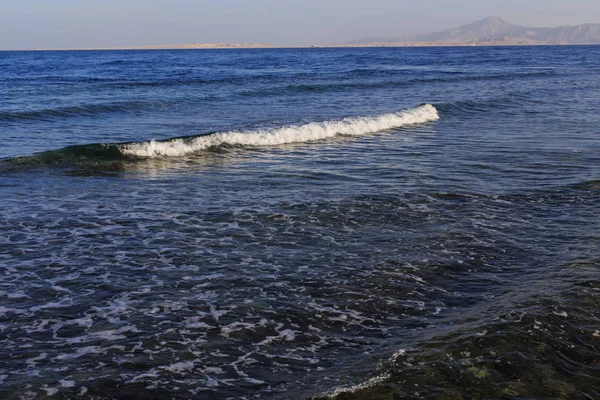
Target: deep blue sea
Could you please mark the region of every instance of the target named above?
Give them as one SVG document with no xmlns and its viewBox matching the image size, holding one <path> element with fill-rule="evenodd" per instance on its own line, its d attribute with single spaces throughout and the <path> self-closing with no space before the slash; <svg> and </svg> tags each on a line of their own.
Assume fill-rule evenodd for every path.
<svg viewBox="0 0 600 400">
<path fill-rule="evenodd" d="M 395 48 L 0 52 L 0 399 L 600 399 L 600 46 Z"/>
</svg>

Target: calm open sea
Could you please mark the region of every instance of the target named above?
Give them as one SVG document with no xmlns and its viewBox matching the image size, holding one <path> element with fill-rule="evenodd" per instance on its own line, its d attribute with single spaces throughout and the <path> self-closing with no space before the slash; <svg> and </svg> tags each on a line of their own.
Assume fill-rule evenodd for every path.
<svg viewBox="0 0 600 400">
<path fill-rule="evenodd" d="M 484 399 L 600 399 L 600 46 L 529 47 L 9 52 L 0 52 L 0 397 L 4 399 L 307 399 Z"/>
</svg>

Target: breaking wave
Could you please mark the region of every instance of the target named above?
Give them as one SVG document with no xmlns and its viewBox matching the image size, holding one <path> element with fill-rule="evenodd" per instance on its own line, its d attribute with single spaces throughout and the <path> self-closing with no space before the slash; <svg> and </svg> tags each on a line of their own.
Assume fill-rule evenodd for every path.
<svg viewBox="0 0 600 400">
<path fill-rule="evenodd" d="M 366 117 L 351 117 L 336 121 L 314 122 L 302 125 L 295 125 L 246 131 L 217 132 L 194 136 L 178 137 L 158 141 L 154 140 L 142 142 L 118 143 L 96 143 L 70 146 L 36 153 L 32 155 L 0 160 L 0 172 L 11 171 L 15 168 L 46 166 L 62 166 L 66 165 L 105 168 L 109 165 L 125 162 L 130 163 L 151 158 L 183 156 L 204 150 L 230 146 L 265 146 L 316 141 L 341 135 L 354 136 L 378 132 L 414 124 L 423 123 L 439 119 L 438 110 L 428 103 L 414 108 L 395 113 Z"/>
<path fill-rule="evenodd" d="M 314 122 L 302 125 L 292 125 L 283 127 L 242 132 L 221 132 L 189 138 L 179 138 L 162 141 L 154 141 L 124 144 L 118 146 L 122 155 L 140 157 L 172 157 L 181 156 L 221 145 L 236 145 L 265 146 L 307 142 L 330 138 L 340 135 L 355 136 L 383 131 L 409 125 L 429 122 L 440 118 L 435 107 L 429 104 L 425 104 L 414 108 L 394 113 L 368 117 L 351 117 L 336 121 Z"/>
</svg>

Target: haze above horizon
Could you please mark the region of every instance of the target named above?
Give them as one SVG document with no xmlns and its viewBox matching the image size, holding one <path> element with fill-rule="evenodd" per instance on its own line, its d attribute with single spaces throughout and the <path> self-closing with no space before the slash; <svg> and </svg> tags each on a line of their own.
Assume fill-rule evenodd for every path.
<svg viewBox="0 0 600 400">
<path fill-rule="evenodd" d="M 404 1 L 380 0 L 255 0 L 251 3 L 243 0 L 198 1 L 188 0 L 130 0 L 126 2 L 113 0 L 83 2 L 74 0 L 24 0 L 18 3 L 5 4 L 0 15 L 0 49 L 109 47 L 200 43 L 266 43 L 276 45 L 301 45 L 343 42 L 367 36 L 397 36 L 435 32 L 469 23 L 487 16 L 498 16 L 516 24 L 534 27 L 572 25 L 600 22 L 600 3 L 596 0 L 531 0 L 527 2 L 509 0 L 494 4 L 472 0 L 458 0 L 451 3 L 441 0 Z"/>
</svg>

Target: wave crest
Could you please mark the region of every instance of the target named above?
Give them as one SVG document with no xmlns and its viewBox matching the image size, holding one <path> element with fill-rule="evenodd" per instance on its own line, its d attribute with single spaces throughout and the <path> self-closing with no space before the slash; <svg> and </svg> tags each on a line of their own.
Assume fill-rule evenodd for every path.
<svg viewBox="0 0 600 400">
<path fill-rule="evenodd" d="M 124 144 L 119 146 L 120 153 L 128 156 L 147 157 L 171 157 L 182 156 L 209 148 L 227 144 L 232 145 L 266 146 L 316 141 L 340 135 L 354 136 L 378 132 L 414 124 L 429 122 L 440 118 L 435 107 L 429 104 L 425 104 L 415 108 L 398 112 L 370 117 L 351 117 L 336 121 L 314 122 L 303 125 L 292 125 L 284 127 L 244 132 L 222 132 L 190 138 L 180 138 L 163 141 L 154 141 Z"/>
</svg>

